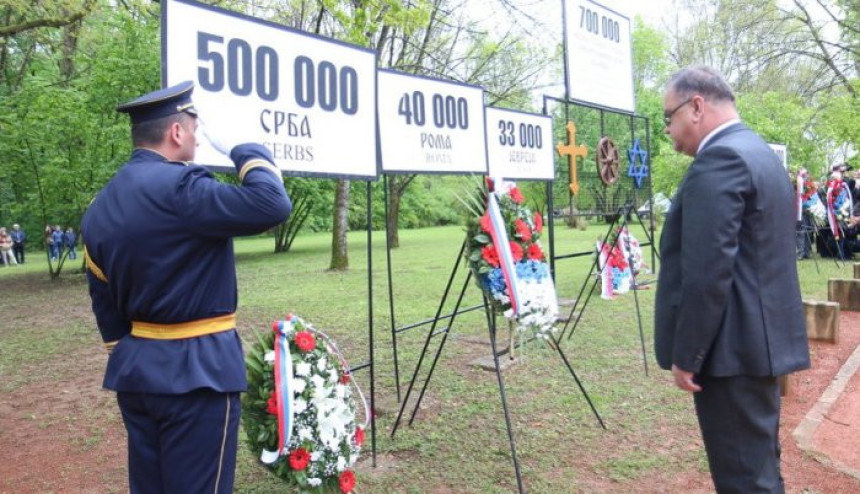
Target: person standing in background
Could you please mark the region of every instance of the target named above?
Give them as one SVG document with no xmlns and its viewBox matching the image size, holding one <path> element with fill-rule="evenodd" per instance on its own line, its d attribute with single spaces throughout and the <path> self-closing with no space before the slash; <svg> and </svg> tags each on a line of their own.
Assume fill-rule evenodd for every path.
<svg viewBox="0 0 860 494">
<path fill-rule="evenodd" d="M 52 237 L 52 244 L 53 249 L 52 254 L 52 260 L 57 260 L 61 258 L 64 250 L 64 233 L 60 225 L 55 225 L 52 229 L 51 235 Z"/>
<path fill-rule="evenodd" d="M 68 257 L 71 261 L 76 259 L 76 250 L 77 236 L 72 227 L 68 227 L 64 235 L 64 243 L 66 248 L 68 252 Z"/>
<path fill-rule="evenodd" d="M 46 225 L 43 232 L 44 242 L 48 259 L 53 260 L 54 249 L 53 244 L 53 230 L 50 225 Z"/>
<path fill-rule="evenodd" d="M 5 227 L 0 227 L 0 259 L 5 266 L 8 267 L 17 264 L 14 254 L 12 252 L 12 240 Z"/>
<path fill-rule="evenodd" d="M 25 261 L 25 246 L 27 237 L 25 232 L 21 229 L 19 224 L 13 224 L 12 231 L 11 233 L 13 254 L 18 264 L 23 264 Z"/>
</svg>

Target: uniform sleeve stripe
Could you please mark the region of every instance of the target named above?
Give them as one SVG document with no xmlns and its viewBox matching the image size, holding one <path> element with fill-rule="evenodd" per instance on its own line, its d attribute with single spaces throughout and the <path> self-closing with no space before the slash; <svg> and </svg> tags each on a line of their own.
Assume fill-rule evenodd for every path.
<svg viewBox="0 0 860 494">
<path fill-rule="evenodd" d="M 92 259 L 89 255 L 87 251 L 86 246 L 84 246 L 84 254 L 85 262 L 87 269 L 91 271 L 96 278 L 106 283 L 108 282 L 108 280 L 104 273 L 99 267 Z"/>
<path fill-rule="evenodd" d="M 260 168 L 264 168 L 269 170 L 282 180 L 283 180 L 281 170 L 271 163 L 267 161 L 263 160 L 251 160 L 244 165 L 241 169 L 239 176 L 240 180 L 243 181 L 248 172 L 253 169 Z"/>
</svg>

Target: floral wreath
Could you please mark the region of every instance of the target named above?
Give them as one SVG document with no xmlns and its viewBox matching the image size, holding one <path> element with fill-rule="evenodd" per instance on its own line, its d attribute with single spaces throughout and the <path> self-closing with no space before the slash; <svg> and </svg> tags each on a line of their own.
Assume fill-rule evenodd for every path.
<svg viewBox="0 0 860 494">
<path fill-rule="evenodd" d="M 837 178 L 827 181 L 827 206 L 838 223 L 846 223 L 851 216 L 851 194 L 846 183 Z M 834 233 L 837 237 L 840 235 Z"/>
<path fill-rule="evenodd" d="M 275 475 L 304 492 L 317 493 L 336 492 L 351 493 L 355 486 L 355 474 L 350 468 L 358 458 L 369 416 L 367 403 L 360 389 L 351 378 L 346 361 L 331 339 L 295 315 L 289 314 L 285 320 L 272 322 L 272 331 L 259 335 L 258 340 L 251 348 L 246 358 L 248 389 L 242 400 L 243 411 L 242 418 L 248 446 Z M 360 425 L 356 423 L 356 408 L 350 384 L 354 384 L 364 408 L 365 422 Z"/>
<path fill-rule="evenodd" d="M 465 255 L 478 284 L 489 300 L 495 311 L 502 314 L 515 325 L 520 334 L 529 332 L 540 339 L 548 339 L 556 330 L 555 324 L 558 312 L 556 293 L 550 271 L 539 241 L 544 228 L 542 215 L 538 212 L 533 213 L 524 205 L 525 197 L 515 183 L 496 180 L 493 192 L 493 181 L 488 179 L 491 190 L 478 189 L 467 205 L 473 214 L 467 221 L 468 246 Z M 510 286 L 514 283 L 517 307 L 512 304 Z M 495 242 L 506 244 L 500 250 Z"/>
<path fill-rule="evenodd" d="M 638 241 L 629 231 L 625 225 L 611 231 L 605 243 L 599 240 L 596 244 L 596 254 L 598 258 L 599 276 L 601 280 L 601 298 L 608 299 L 613 299 L 616 293 L 626 293 L 631 287 L 632 277 L 637 276 L 642 272 L 647 272 L 648 268 L 644 261 L 641 247 Z"/>
<path fill-rule="evenodd" d="M 827 214 L 826 209 L 818 193 L 818 184 L 813 180 L 809 179 L 807 170 L 802 168 L 798 171 L 797 178 L 797 186 L 796 186 L 799 205 L 798 221 L 802 220 L 802 212 L 807 212 L 813 219 L 817 223 L 825 223 Z"/>
</svg>

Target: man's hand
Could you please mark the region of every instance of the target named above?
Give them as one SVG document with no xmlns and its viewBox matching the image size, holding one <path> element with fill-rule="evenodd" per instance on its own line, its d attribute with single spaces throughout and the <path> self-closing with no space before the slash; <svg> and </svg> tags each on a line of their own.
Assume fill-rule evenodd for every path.
<svg viewBox="0 0 860 494">
<path fill-rule="evenodd" d="M 210 143 L 215 150 L 229 157 L 234 144 L 228 141 L 225 135 L 220 135 L 224 133 L 215 132 L 215 130 L 210 128 L 204 124 L 203 120 L 198 117 L 198 127 L 200 131 Z"/>
<path fill-rule="evenodd" d="M 697 392 L 702 390 L 701 386 L 700 386 L 694 382 L 694 373 L 683 370 L 673 364 L 671 371 L 675 380 L 675 383 L 678 388 L 684 391 L 691 392 Z"/>
</svg>

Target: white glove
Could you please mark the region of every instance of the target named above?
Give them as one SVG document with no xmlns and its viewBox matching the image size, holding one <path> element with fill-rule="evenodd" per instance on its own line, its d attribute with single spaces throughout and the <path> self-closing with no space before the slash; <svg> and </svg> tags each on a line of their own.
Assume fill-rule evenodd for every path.
<svg viewBox="0 0 860 494">
<path fill-rule="evenodd" d="M 219 133 L 205 125 L 202 119 L 198 117 L 198 129 L 209 142 L 215 150 L 229 157 L 231 151 L 235 144 L 228 140 L 223 132 Z"/>
</svg>

